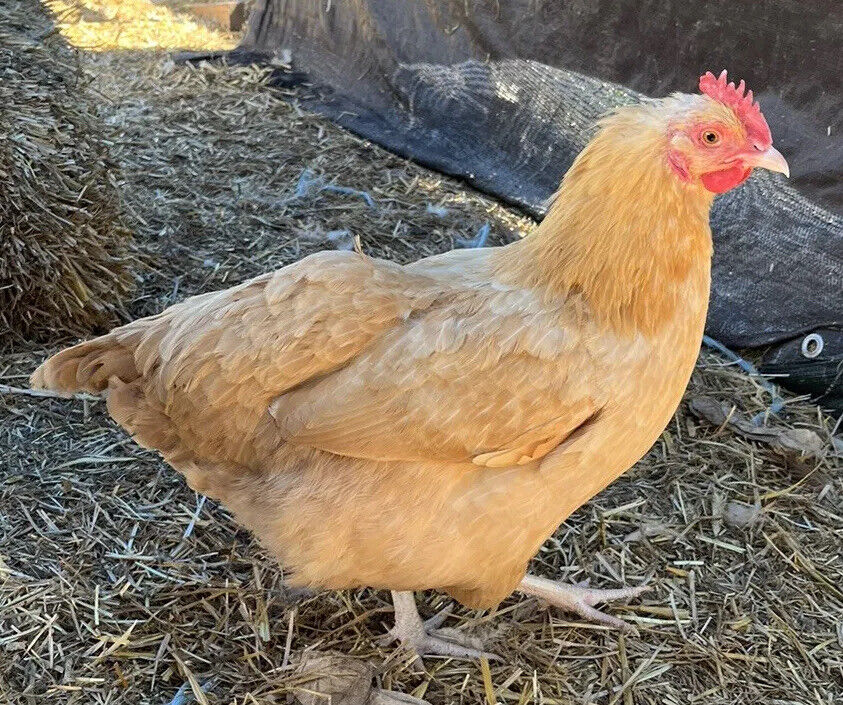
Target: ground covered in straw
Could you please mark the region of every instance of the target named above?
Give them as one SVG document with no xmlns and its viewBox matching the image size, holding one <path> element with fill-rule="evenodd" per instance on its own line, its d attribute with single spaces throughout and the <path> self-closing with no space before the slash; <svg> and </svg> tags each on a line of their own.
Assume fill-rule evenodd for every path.
<svg viewBox="0 0 843 705">
<path fill-rule="evenodd" d="M 6 345 L 0 362 L 0 702 L 85 704 L 282 703 L 312 687 L 295 669 L 307 650 L 339 652 L 373 665 L 377 685 L 435 703 L 706 703 L 834 703 L 843 698 L 843 491 L 839 463 L 830 450 L 832 423 L 807 402 L 789 400 L 784 418 L 769 421 L 772 427 L 813 430 L 823 446 L 812 454 L 789 452 L 737 435 L 731 422 L 713 426 L 682 408 L 645 460 L 572 516 L 540 552 L 533 567 L 545 575 L 607 587 L 650 580 L 655 589 L 633 604 L 611 608 L 639 630 L 634 638 L 580 623 L 528 599 L 510 599 L 492 614 L 455 609 L 447 625 L 480 636 L 503 660 L 487 664 L 427 658 L 425 672 L 379 639 L 392 616 L 388 595 L 368 590 L 320 595 L 292 594 L 282 586 L 283 573 L 219 506 L 196 495 L 153 455 L 140 450 L 108 419 L 99 401 L 33 398 L 18 390 L 39 360 L 64 340 L 47 346 Z M 296 93 L 278 94 L 264 88 L 261 71 L 220 66 L 176 67 L 166 49 L 228 47 L 235 40 L 144 2 L 86 0 L 89 14 L 69 18 L 65 36 L 86 38 L 80 59 L 102 96 L 100 115 L 118 134 L 112 154 L 123 169 L 122 203 L 141 252 L 132 316 L 152 313 L 191 294 L 227 286 L 320 249 L 343 246 L 404 261 L 466 244 L 488 223 L 492 242 L 506 242 L 529 228 L 529 220 L 459 185 L 359 140 L 296 107 Z M 768 393 L 721 357 L 705 353 L 687 397 L 710 396 L 750 415 L 766 409 Z M 418 596 L 425 615 L 442 608 L 449 600 L 431 593 Z M 120 11 L 136 20 L 121 26 Z"/>
</svg>

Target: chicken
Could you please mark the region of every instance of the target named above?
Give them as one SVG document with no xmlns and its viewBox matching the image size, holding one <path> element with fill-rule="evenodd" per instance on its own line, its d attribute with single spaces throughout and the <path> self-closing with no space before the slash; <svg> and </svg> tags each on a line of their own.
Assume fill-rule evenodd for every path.
<svg viewBox="0 0 843 705">
<path fill-rule="evenodd" d="M 680 402 L 697 356 L 706 315 L 712 245 L 708 219 L 714 196 L 740 184 L 755 167 L 789 171 L 751 94 L 727 82 L 725 74 L 700 78 L 701 95 L 677 95 L 620 109 L 606 118 L 566 175 L 545 220 L 524 239 L 503 247 L 453 251 L 404 266 L 346 251 L 319 253 L 230 289 L 198 296 L 54 355 L 33 373 L 32 386 L 67 393 L 105 393 L 109 414 L 142 445 L 157 450 L 197 491 L 221 500 L 283 564 L 293 585 L 336 590 L 364 586 L 392 590 L 397 618 L 393 636 L 418 652 L 470 656 L 480 652 L 421 622 L 410 591 L 436 588 L 472 608 L 491 608 L 518 589 L 588 618 L 622 627 L 625 622 L 592 608 L 599 601 L 636 595 L 640 588 L 598 591 L 525 574 L 531 556 L 566 517 L 640 459 L 660 435 Z"/>
</svg>

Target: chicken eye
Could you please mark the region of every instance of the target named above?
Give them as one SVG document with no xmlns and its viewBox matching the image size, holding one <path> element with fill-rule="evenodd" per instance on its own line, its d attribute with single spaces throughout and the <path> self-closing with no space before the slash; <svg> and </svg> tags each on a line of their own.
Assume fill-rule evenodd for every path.
<svg viewBox="0 0 843 705">
<path fill-rule="evenodd" d="M 702 133 L 703 140 L 706 144 L 711 145 L 717 144 L 720 138 L 717 132 L 710 130 L 708 130 Z"/>
</svg>

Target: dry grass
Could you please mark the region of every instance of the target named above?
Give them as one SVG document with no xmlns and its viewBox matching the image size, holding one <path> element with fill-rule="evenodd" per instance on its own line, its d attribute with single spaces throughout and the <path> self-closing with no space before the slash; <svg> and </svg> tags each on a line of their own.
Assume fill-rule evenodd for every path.
<svg viewBox="0 0 843 705">
<path fill-rule="evenodd" d="M 837 458 L 788 456 L 693 419 L 684 406 L 644 461 L 572 516 L 544 546 L 533 567 L 546 575 L 607 586 L 650 579 L 657 589 L 634 604 L 612 608 L 640 630 L 634 638 L 571 621 L 528 599 L 511 599 L 492 615 L 456 609 L 448 625 L 482 635 L 504 661 L 489 665 L 428 658 L 426 672 L 417 671 L 398 653 L 377 643 L 392 615 L 388 595 L 368 590 L 311 596 L 291 594 L 282 584 L 283 573 L 220 507 L 197 496 L 156 457 L 137 448 L 107 417 L 100 403 L 33 398 L 17 393 L 0 393 L 0 441 L 5 465 L 0 473 L 0 701 L 12 703 L 169 704 L 181 687 L 185 700 L 235 705 L 281 703 L 307 685 L 294 669 L 306 649 L 346 653 L 375 665 L 378 685 L 441 703 L 597 703 L 601 705 L 716 703 L 827 704 L 843 699 L 843 485 Z M 457 245 L 488 221 L 496 243 L 518 236 L 530 222 L 455 183 L 391 155 L 297 109 L 294 92 L 278 97 L 261 86 L 261 71 L 220 67 L 174 67 L 164 53 L 107 51 L 84 57 L 104 97 L 101 114 L 121 135 L 113 153 L 127 176 L 122 196 L 149 266 L 129 314 L 148 314 L 191 293 L 220 288 L 324 247 L 360 245 L 364 251 L 406 261 Z M 756 382 L 708 352 L 702 358 L 688 395 L 708 394 L 754 415 L 769 402 Z M 0 357 L 0 383 L 19 387 L 47 349 L 19 346 Z M 832 428 L 810 403 L 790 400 L 786 418 L 773 423 L 815 430 L 827 444 Z M 374 209 L 358 194 L 296 187 L 305 169 L 331 183 L 369 193 Z M 448 603 L 441 595 L 419 595 L 426 615 Z M 444 217 L 429 212 L 428 205 L 448 208 Z"/>
<path fill-rule="evenodd" d="M 79 335 L 115 322 L 121 299 L 131 284 L 127 252 L 129 234 L 121 221 L 118 187 L 119 173 L 109 157 L 109 134 L 93 110 L 94 96 L 86 89 L 86 77 L 76 64 L 73 53 L 60 42 L 33 41 L 23 29 L 32 25 L 23 6 L 14 2 L 0 25 L 0 229 L 0 334 L 4 339 L 12 333 L 44 339 L 56 338 L 56 329 Z"/>
<path fill-rule="evenodd" d="M 234 48 L 239 40 L 236 35 L 222 31 L 176 10 L 183 2 L 160 2 L 155 4 L 144 0 L 46 0 L 56 17 L 63 36 L 72 46 L 95 52 L 104 52 L 118 50 L 225 50 Z"/>
</svg>

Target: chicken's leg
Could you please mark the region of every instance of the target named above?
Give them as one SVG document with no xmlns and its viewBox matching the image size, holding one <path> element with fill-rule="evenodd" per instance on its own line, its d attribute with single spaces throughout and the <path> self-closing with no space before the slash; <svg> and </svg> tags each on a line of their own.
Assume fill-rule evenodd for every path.
<svg viewBox="0 0 843 705">
<path fill-rule="evenodd" d="M 443 612 L 424 623 L 420 618 L 413 593 L 392 591 L 392 596 L 395 614 L 395 625 L 389 634 L 391 638 L 400 641 L 403 646 L 419 655 L 434 654 L 462 658 L 476 658 L 485 657 L 491 659 L 497 658 L 496 655 L 483 651 L 478 641 L 451 629 L 438 629 L 448 612 Z"/>
<path fill-rule="evenodd" d="M 551 604 L 567 611 L 576 613 L 587 620 L 603 624 L 624 630 L 634 630 L 634 627 L 618 618 L 604 613 L 594 608 L 595 604 L 614 600 L 634 597 L 649 589 L 650 586 L 604 590 L 590 588 L 567 584 L 528 574 L 522 580 L 518 588 L 519 592 L 539 597 Z"/>
</svg>

